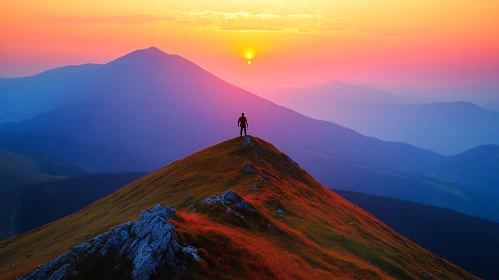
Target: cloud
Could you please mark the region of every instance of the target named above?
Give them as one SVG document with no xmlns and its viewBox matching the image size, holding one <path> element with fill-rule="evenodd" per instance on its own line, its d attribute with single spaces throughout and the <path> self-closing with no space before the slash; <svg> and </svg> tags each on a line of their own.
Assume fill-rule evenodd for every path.
<svg viewBox="0 0 499 280">
<path fill-rule="evenodd" d="M 313 32 L 341 30 L 345 29 L 344 24 L 338 24 L 339 21 L 344 22 L 350 18 L 344 17 L 325 17 L 322 11 L 315 11 L 314 13 L 292 14 L 281 14 L 273 13 L 269 10 L 259 13 L 243 12 L 225 12 L 209 10 L 202 11 L 194 9 L 195 10 L 171 10 L 162 16 L 144 15 L 128 15 L 101 17 L 58 18 L 49 21 L 60 24 L 118 24 L 126 25 L 155 24 L 161 22 L 175 22 L 179 24 L 224 31 L 259 32 L 293 31 L 296 32 Z"/>
<path fill-rule="evenodd" d="M 346 20 L 349 18 L 343 17 L 327 17 L 322 14 L 322 11 L 317 11 L 313 13 L 293 14 L 277 14 L 267 10 L 261 13 L 239 12 L 223 12 L 207 10 L 207 11 L 192 10 L 188 11 L 171 11 L 169 15 L 175 18 L 189 19 L 177 22 L 197 26 L 216 30 L 231 31 L 253 31 L 264 32 L 287 31 L 302 32 L 325 31 L 337 30 L 329 26 L 331 21 Z"/>
</svg>

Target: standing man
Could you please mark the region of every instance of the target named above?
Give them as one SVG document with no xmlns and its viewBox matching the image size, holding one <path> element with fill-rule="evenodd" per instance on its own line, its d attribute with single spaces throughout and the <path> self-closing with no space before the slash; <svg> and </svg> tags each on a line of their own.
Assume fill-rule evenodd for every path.
<svg viewBox="0 0 499 280">
<path fill-rule="evenodd" d="M 244 114 L 243 112 L 241 116 L 238 120 L 238 127 L 240 127 L 240 137 L 242 137 L 242 134 L 244 128 L 244 133 L 246 137 L 246 131 L 249 126 L 246 117 L 245 118 Z"/>
</svg>

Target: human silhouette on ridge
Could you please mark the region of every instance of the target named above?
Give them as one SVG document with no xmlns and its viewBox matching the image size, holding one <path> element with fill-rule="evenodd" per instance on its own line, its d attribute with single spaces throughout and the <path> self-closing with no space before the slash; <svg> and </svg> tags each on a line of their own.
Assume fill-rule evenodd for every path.
<svg viewBox="0 0 499 280">
<path fill-rule="evenodd" d="M 240 118 L 239 116 L 238 123 L 238 127 L 240 127 L 240 137 L 242 137 L 242 134 L 244 128 L 244 133 L 245 137 L 247 133 L 247 129 L 249 126 L 246 117 L 245 118 L 244 114 L 243 112 Z"/>
</svg>

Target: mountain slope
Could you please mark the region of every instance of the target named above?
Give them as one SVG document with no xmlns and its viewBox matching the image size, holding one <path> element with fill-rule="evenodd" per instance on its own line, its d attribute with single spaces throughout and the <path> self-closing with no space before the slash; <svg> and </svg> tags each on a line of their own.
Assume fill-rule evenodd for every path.
<svg viewBox="0 0 499 280">
<path fill-rule="evenodd" d="M 453 182 L 447 182 L 446 179 L 460 179 L 457 174 L 462 174 L 459 169 L 433 173 L 426 176 L 399 171 L 394 169 L 361 165 L 346 161 L 340 162 L 331 162 L 326 159 L 311 159 L 298 162 L 305 168 L 315 170 L 313 174 L 315 178 L 330 189 L 340 189 L 391 197 L 445 208 L 460 212 L 493 220 L 499 222 L 499 209 L 497 191 L 494 184 L 480 185 L 466 185 Z M 480 175 L 480 164 L 475 167 L 467 167 L 466 172 L 472 171 Z M 493 172 L 486 176 L 484 171 L 481 175 L 486 178 L 493 178 Z M 457 175 L 447 178 L 446 174 L 455 174 Z M 428 176 L 439 177 L 439 181 Z M 466 161 L 463 166 L 467 166 Z"/>
<path fill-rule="evenodd" d="M 0 149 L 0 196 L 1 200 L 0 207 L 0 239 L 4 239 L 19 233 L 18 228 L 18 221 L 21 205 L 21 200 L 23 188 L 27 185 L 43 182 L 52 182 L 61 180 L 65 176 L 86 174 L 86 171 L 80 167 L 69 163 L 61 159 L 56 157 L 34 158 L 26 155 L 14 153 L 7 150 Z"/>
<path fill-rule="evenodd" d="M 68 104 L 73 104 L 82 100 L 92 92 L 90 87 L 78 83 L 84 79 L 91 72 L 99 66 L 94 64 L 84 64 L 86 65 L 68 66 L 46 71 L 37 75 L 22 78 L 0 79 L 0 123 L 8 121 L 17 121 L 31 118 L 41 113 L 55 109 Z"/>
<path fill-rule="evenodd" d="M 43 182 L 36 184 L 29 185 L 23 188 L 21 199 L 21 207 L 18 213 L 19 229 L 20 233 L 36 228 L 78 211 L 86 206 L 147 174 L 139 172 L 135 173 L 131 172 L 127 173 L 95 174 L 84 176 L 70 177 L 54 182 Z"/>
<path fill-rule="evenodd" d="M 259 139 L 247 137 L 243 140 L 236 138 L 198 152 L 171 164 L 129 185 L 69 216 L 30 232 L 23 234 L 0 243 L 0 273 L 8 273 L 9 277 L 28 272 L 37 265 L 47 261 L 73 246 L 128 220 L 135 220 L 141 211 L 158 203 L 171 206 L 177 209 L 177 216 L 171 221 L 177 229 L 181 242 L 196 247 L 202 260 L 199 268 L 188 271 L 190 277 L 229 279 L 250 275 L 258 279 L 271 278 L 287 278 L 396 279 L 417 279 L 429 277 L 439 279 L 476 279 L 472 275 L 418 246 L 392 230 L 369 214 L 322 186 L 288 157 L 269 144 Z M 225 206 L 214 204 L 206 199 L 217 193 L 224 192 L 229 189 L 237 193 L 248 203 L 245 211 L 235 207 L 230 213 Z M 16 264 L 16 269 L 9 271 L 11 264 Z"/>
<path fill-rule="evenodd" d="M 44 132 L 40 133 L 33 132 L 21 133 L 12 133 L 8 132 L 2 133 L 0 128 L 0 147 L 21 154 L 36 158 L 61 158 L 82 167 L 88 173 L 118 172 L 137 171 L 150 171 L 154 170 L 154 165 L 148 161 L 139 156 L 133 155 L 125 151 L 112 147 L 106 147 L 101 145 L 97 145 L 87 142 L 83 142 L 78 139 L 74 140 L 64 136 L 60 132 L 48 133 Z"/>
<path fill-rule="evenodd" d="M 409 239 L 421 246 L 449 260 L 483 279 L 499 279 L 499 271 L 496 260 L 499 259 L 499 224 L 491 221 L 440 208 L 397 199 L 348 191 L 334 190 L 340 195 L 356 205 L 367 211 L 386 224 Z"/>
</svg>

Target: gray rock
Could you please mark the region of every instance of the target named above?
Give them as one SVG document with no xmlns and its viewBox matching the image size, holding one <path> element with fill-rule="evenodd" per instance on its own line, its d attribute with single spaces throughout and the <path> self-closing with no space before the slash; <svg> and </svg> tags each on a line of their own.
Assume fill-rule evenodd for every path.
<svg viewBox="0 0 499 280">
<path fill-rule="evenodd" d="M 255 143 L 254 142 L 250 136 L 245 136 L 243 140 L 243 145 L 246 147 L 253 147 Z"/>
<path fill-rule="evenodd" d="M 193 199 L 192 195 L 188 195 L 187 199 L 185 200 L 189 201 Z"/>
<path fill-rule="evenodd" d="M 288 213 L 283 210 L 280 209 L 276 211 L 277 214 L 282 215 L 288 215 L 286 214 Z"/>
<path fill-rule="evenodd" d="M 251 187 L 251 190 L 256 191 L 259 189 L 258 186 L 254 185 Z"/>
<path fill-rule="evenodd" d="M 231 213 L 232 211 L 230 207 L 229 207 L 224 211 L 227 213 Z"/>
<path fill-rule="evenodd" d="M 175 209 L 168 207 L 163 207 L 158 204 L 151 210 L 146 210 L 141 213 L 139 219 L 134 222 L 127 222 L 111 229 L 107 232 L 98 236 L 87 242 L 73 247 L 70 252 L 64 253 L 53 260 L 45 264 L 40 266 L 25 277 L 20 279 L 30 280 L 33 279 L 48 279 L 50 280 L 63 279 L 78 273 L 74 269 L 77 261 L 90 256 L 94 256 L 98 254 L 104 256 L 111 255 L 118 257 L 124 257 L 133 262 L 133 267 L 131 273 L 133 279 L 138 280 L 145 280 L 150 278 L 158 268 L 160 268 L 166 264 L 173 266 L 178 262 L 174 255 L 182 248 L 179 244 L 178 237 L 174 225 L 170 223 L 168 219 L 175 217 Z M 188 251 L 192 254 L 196 253 L 198 259 L 197 250 L 190 245 Z"/>
<path fill-rule="evenodd" d="M 188 245 L 187 247 L 183 247 L 182 251 L 183 253 L 191 255 L 196 261 L 200 261 L 201 258 L 199 256 L 198 251 L 195 247 Z"/>
<path fill-rule="evenodd" d="M 250 173 L 254 172 L 254 168 L 248 160 L 244 165 L 243 168 L 244 171 Z"/>
<path fill-rule="evenodd" d="M 252 210 L 253 208 L 249 203 L 242 199 L 241 199 L 237 201 L 232 205 L 235 207 L 239 208 L 243 208 L 247 210 Z"/>
<path fill-rule="evenodd" d="M 202 201 L 202 205 L 203 204 L 207 205 L 212 204 L 231 205 L 238 208 L 243 208 L 248 210 L 252 210 L 253 208 L 250 204 L 240 197 L 237 193 L 230 190 L 228 190 L 222 194 L 217 194 Z"/>
</svg>

